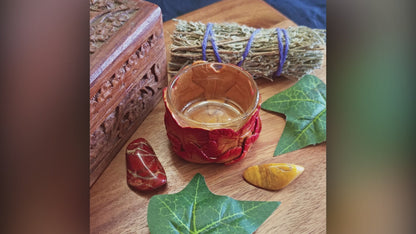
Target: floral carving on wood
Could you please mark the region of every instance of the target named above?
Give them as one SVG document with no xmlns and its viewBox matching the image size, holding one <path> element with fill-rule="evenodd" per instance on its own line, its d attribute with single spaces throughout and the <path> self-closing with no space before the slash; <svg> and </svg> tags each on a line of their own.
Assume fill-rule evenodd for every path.
<svg viewBox="0 0 416 234">
<path fill-rule="evenodd" d="M 104 105 L 109 102 L 112 97 L 114 90 L 118 90 L 125 87 L 126 83 L 130 83 L 130 81 L 126 80 L 126 77 L 137 77 L 140 67 L 137 66 L 140 60 L 147 56 L 151 48 L 156 42 L 159 37 L 154 33 L 149 37 L 147 41 L 142 44 L 135 53 L 133 53 L 111 77 L 100 88 L 95 95 L 90 101 L 90 114 L 95 115 L 102 107 Z M 160 64 L 156 64 L 151 68 L 154 75 L 150 74 L 148 76 L 156 76 L 155 80 L 160 78 Z M 143 82 L 142 80 L 139 82 Z"/>
<path fill-rule="evenodd" d="M 138 7 L 136 6 L 134 1 L 120 0 L 91 0 L 90 3 L 90 54 L 92 54 L 102 45 L 123 26 L 125 22 L 129 20 L 138 10 Z"/>
<path fill-rule="evenodd" d="M 159 35 L 155 32 L 124 62 L 108 80 L 103 83 L 96 93 L 90 100 L 90 116 L 95 116 L 98 112 L 108 108 L 104 105 L 108 105 L 120 89 L 125 89 L 131 84 L 133 84 L 121 101 L 117 106 L 106 118 L 90 136 L 90 170 L 94 170 L 100 163 L 122 139 L 126 138 L 134 125 L 141 122 L 153 108 L 155 103 L 162 95 L 162 89 L 166 86 L 165 81 L 164 72 L 161 70 L 165 60 L 154 63 L 139 79 L 139 73 L 143 74 L 142 66 L 146 61 L 140 61 L 147 57 L 153 46 L 158 43 L 158 38 L 162 38 L 161 31 Z"/>
<path fill-rule="evenodd" d="M 165 84 L 158 82 L 162 79 L 160 71 L 160 63 L 155 63 L 151 68 L 131 89 L 116 108 L 94 132 L 90 135 L 90 160 L 93 166 L 93 167 L 98 165 L 99 158 L 102 158 L 104 154 L 108 154 L 114 146 L 116 144 L 127 135 L 135 123 L 140 122 L 147 116 L 143 114 L 151 111 L 156 101 L 155 96 L 161 96 L 162 91 L 161 91 Z"/>
</svg>

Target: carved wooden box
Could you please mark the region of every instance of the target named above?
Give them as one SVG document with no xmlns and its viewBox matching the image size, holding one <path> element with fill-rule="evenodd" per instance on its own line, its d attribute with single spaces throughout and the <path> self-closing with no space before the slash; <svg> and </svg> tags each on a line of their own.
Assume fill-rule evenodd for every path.
<svg viewBox="0 0 416 234">
<path fill-rule="evenodd" d="M 158 6 L 145 1 L 123 0 L 102 0 L 98 1 L 90 0 L 90 7 L 90 186 L 91 186 L 154 107 L 161 100 L 163 88 L 167 85 L 166 64 L 166 55 L 164 42 L 161 10 Z"/>
</svg>

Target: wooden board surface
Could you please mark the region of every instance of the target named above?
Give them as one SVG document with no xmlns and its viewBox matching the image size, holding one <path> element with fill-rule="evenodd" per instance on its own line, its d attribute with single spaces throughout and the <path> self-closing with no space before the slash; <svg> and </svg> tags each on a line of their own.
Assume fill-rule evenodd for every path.
<svg viewBox="0 0 416 234">
<path fill-rule="evenodd" d="M 147 222 L 147 206 L 150 198 L 157 194 L 171 194 L 181 191 L 189 182 L 196 173 L 201 173 L 205 178 L 207 185 L 212 192 L 219 195 L 226 195 L 238 200 L 277 201 L 282 202 L 278 209 L 260 226 L 256 233 L 326 233 L 326 143 L 311 146 L 276 157 L 272 157 L 274 150 L 284 128 L 285 122 L 284 116 L 271 113 L 261 110 L 260 114 L 263 125 L 262 132 L 244 160 L 230 166 L 218 165 L 204 165 L 189 163 L 176 156 L 171 149 L 165 130 L 163 119 L 165 108 L 161 101 L 133 135 L 128 142 L 140 137 L 146 138 L 154 149 L 166 171 L 168 180 L 167 186 L 161 190 L 154 192 L 139 194 L 129 189 L 126 182 L 125 155 L 126 144 L 90 190 L 90 223 L 91 233 L 149 233 Z M 235 22 L 249 26 L 266 28 L 277 27 L 287 27 L 295 24 L 261 0 L 224 0 L 180 17 L 180 19 L 205 22 Z M 258 164 L 271 163 L 276 162 L 294 163 L 305 167 L 304 173 L 287 187 L 279 191 L 269 191 L 257 188 L 245 182 L 242 176 L 243 172 L 247 167 Z M 277 93 L 291 87 L 296 82 L 286 79 L 280 79 L 273 82 L 266 80 L 257 80 L 263 101 Z M 174 21 L 169 21 L 164 24 L 164 29 L 167 51 L 169 51 L 170 35 L 174 29 Z M 326 83 L 326 62 L 323 67 L 314 73 Z"/>
</svg>

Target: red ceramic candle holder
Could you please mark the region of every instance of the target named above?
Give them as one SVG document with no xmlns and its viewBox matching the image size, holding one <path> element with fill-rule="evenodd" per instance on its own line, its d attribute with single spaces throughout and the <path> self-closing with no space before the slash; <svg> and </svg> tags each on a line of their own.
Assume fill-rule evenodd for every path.
<svg viewBox="0 0 416 234">
<path fill-rule="evenodd" d="M 166 109 L 165 116 L 165 125 L 168 137 L 176 154 L 186 160 L 195 163 L 219 163 L 232 164 L 244 158 L 251 146 L 257 139 L 261 130 L 261 121 L 259 116 L 260 104 L 260 97 L 257 86 L 251 75 L 240 67 L 230 64 L 202 62 L 197 62 L 182 69 L 164 90 L 164 101 Z"/>
</svg>

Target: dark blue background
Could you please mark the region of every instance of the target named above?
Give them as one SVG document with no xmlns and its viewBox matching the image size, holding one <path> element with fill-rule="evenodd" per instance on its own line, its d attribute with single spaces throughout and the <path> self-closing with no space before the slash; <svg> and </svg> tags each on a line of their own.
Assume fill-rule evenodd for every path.
<svg viewBox="0 0 416 234">
<path fill-rule="evenodd" d="M 264 0 L 269 4 L 297 24 L 307 26 L 313 28 L 326 28 L 326 0 Z M 163 17 L 163 21 L 166 21 L 189 12 L 200 8 L 219 1 L 220 0 L 147 0 L 159 5 L 162 10 Z"/>
</svg>

